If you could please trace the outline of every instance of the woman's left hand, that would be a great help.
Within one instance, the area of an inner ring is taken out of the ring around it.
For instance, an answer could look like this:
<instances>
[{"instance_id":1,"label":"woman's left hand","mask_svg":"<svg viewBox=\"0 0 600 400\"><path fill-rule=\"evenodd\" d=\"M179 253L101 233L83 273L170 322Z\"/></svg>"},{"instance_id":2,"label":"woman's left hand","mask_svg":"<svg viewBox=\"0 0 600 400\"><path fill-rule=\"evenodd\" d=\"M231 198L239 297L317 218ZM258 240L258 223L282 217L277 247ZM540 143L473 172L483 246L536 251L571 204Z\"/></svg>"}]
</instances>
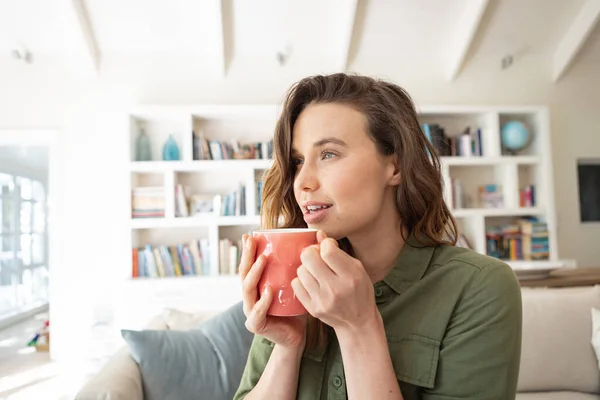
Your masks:
<instances>
[{"instance_id":1,"label":"woman's left hand","mask_svg":"<svg viewBox=\"0 0 600 400\"><path fill-rule=\"evenodd\" d=\"M297 297L309 313L337 331L341 329L360 329L380 317L375 301L373 285L362 264L358 259L352 257L338 247L337 241L327 237L323 231L317 231L318 245L313 245L304 249L301 255L302 264L297 271L298 277L292 281L292 287Z\"/></svg>"}]
</instances>

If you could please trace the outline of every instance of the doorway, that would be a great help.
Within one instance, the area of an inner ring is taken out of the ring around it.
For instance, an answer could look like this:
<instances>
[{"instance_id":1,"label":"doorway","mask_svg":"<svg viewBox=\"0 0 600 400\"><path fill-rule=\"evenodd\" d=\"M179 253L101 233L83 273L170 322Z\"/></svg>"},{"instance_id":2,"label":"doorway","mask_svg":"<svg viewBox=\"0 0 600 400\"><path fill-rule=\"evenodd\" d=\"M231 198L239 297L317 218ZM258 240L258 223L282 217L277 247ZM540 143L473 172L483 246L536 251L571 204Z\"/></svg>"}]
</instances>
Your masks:
<instances>
[{"instance_id":1,"label":"doorway","mask_svg":"<svg viewBox=\"0 0 600 400\"><path fill-rule=\"evenodd\" d=\"M26 319L43 312L48 313L49 307L50 275L53 251L51 244L54 240L50 222L53 209L51 202L53 187L56 177L56 131L48 130L0 130L0 330L21 322Z\"/></svg>"}]
</instances>

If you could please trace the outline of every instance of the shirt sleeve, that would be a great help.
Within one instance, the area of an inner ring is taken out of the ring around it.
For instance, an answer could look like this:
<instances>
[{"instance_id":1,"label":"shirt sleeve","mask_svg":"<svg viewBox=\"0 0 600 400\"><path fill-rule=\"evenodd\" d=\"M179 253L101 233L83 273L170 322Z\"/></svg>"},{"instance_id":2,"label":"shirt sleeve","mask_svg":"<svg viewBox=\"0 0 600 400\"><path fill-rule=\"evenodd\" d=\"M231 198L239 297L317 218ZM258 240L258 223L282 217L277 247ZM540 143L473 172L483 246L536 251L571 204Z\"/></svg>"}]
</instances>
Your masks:
<instances>
[{"instance_id":1,"label":"shirt sleeve","mask_svg":"<svg viewBox=\"0 0 600 400\"><path fill-rule=\"evenodd\" d=\"M268 361L273 350L273 343L261 336L255 335L252 342L243 374L237 391L232 400L239 400L244 399L249 392L256 386L266 367Z\"/></svg>"},{"instance_id":2,"label":"shirt sleeve","mask_svg":"<svg viewBox=\"0 0 600 400\"><path fill-rule=\"evenodd\" d=\"M450 400L467 399L472 400L515 399L521 353L522 309L521 290L513 270L506 264L498 260L493 261L476 272L458 304L449 322L441 347L434 389L423 389L422 400Z\"/></svg>"}]
</instances>

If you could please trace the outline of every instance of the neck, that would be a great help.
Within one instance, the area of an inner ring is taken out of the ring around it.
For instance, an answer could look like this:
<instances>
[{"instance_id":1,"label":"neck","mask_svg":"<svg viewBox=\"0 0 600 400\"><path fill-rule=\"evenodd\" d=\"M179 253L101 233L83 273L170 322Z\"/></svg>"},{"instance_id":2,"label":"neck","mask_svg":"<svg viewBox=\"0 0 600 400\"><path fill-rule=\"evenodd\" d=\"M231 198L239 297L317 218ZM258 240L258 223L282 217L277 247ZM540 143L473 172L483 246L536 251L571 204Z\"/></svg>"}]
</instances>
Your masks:
<instances>
[{"instance_id":1,"label":"neck","mask_svg":"<svg viewBox=\"0 0 600 400\"><path fill-rule=\"evenodd\" d=\"M365 232L359 232L348 237L354 253L354 257L360 260L373 283L383 280L389 271L393 268L398 257L405 243L402 237L403 229L398 213L395 209L390 212L380 212L382 217ZM388 218L392 213L396 217Z\"/></svg>"}]
</instances>

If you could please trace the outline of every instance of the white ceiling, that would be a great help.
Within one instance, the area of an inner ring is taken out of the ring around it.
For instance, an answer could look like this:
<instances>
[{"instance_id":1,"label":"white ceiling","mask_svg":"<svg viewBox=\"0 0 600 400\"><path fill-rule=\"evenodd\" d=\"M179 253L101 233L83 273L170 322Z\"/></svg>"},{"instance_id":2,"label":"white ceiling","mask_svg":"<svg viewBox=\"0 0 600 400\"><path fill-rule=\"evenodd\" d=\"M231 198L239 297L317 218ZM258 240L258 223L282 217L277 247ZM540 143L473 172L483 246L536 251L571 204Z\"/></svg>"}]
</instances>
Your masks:
<instances>
[{"instance_id":1,"label":"white ceiling","mask_svg":"<svg viewBox=\"0 0 600 400\"><path fill-rule=\"evenodd\" d=\"M574 63L600 59L600 28L596 27L600 12L600 0L202 0L0 0L0 50L7 54L16 46L23 46L33 53L59 54L75 51L94 72L102 69L102 57L117 53L134 56L141 54L185 54L201 57L226 76L228 63L251 63L261 59L274 60L278 51L289 56L290 63L312 63L322 69L337 70L351 69L353 64L366 60L383 63L393 60L427 60L449 71L450 78L455 77L474 55L501 58L506 55L542 57L554 66L556 81Z\"/></svg>"},{"instance_id":2,"label":"white ceiling","mask_svg":"<svg viewBox=\"0 0 600 400\"><path fill-rule=\"evenodd\" d=\"M488 22L482 26L480 34L483 42L477 52L489 54L508 53L515 51L547 56L552 56L556 50L559 42L574 20L586 0L504 0L490 4L490 17Z\"/></svg>"}]
</instances>

